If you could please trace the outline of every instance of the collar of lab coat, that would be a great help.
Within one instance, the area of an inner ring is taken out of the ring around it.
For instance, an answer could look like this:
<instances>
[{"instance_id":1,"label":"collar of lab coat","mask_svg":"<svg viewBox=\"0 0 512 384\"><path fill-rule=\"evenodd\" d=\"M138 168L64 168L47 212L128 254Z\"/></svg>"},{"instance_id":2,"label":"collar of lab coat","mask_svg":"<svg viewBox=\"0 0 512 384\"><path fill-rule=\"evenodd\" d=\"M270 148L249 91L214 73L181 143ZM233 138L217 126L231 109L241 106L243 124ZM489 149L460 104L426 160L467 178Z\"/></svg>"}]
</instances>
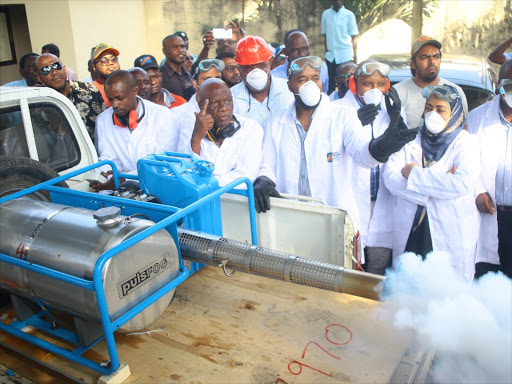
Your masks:
<instances>
[{"instance_id":1,"label":"collar of lab coat","mask_svg":"<svg viewBox=\"0 0 512 384\"><path fill-rule=\"evenodd\" d=\"M326 94L322 93L322 97L320 103L317 107L313 115L312 124L317 121L321 119L331 119L332 115L329 111L332 107L331 102ZM290 124L295 125L294 113L293 113L296 106L296 101L293 101L282 116L280 120L280 124Z\"/></svg>"},{"instance_id":2,"label":"collar of lab coat","mask_svg":"<svg viewBox=\"0 0 512 384\"><path fill-rule=\"evenodd\" d=\"M283 92L288 91L288 89L279 89L275 87L276 80L275 82L276 77L275 76L271 74L270 76L271 80L271 83L269 91L269 96L268 94L269 101L273 99L275 97ZM249 100L251 96L248 89L246 85L244 83L244 92L243 92L237 96L240 98L248 101Z\"/></svg>"},{"instance_id":3,"label":"collar of lab coat","mask_svg":"<svg viewBox=\"0 0 512 384\"><path fill-rule=\"evenodd\" d=\"M489 107L486 112L485 115L486 120L488 119L493 122L494 124L496 119L500 120L500 96L498 95L491 101Z\"/></svg>"}]
</instances>

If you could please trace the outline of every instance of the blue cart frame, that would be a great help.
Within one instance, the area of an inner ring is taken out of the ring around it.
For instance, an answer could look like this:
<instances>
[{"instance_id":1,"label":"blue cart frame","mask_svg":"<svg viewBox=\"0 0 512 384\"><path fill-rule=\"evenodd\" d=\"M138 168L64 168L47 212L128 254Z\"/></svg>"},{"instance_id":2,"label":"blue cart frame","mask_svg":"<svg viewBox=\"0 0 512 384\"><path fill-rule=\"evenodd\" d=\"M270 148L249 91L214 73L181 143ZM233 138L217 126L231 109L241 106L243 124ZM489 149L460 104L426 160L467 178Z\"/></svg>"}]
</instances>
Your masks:
<instances>
[{"instance_id":1,"label":"blue cart frame","mask_svg":"<svg viewBox=\"0 0 512 384\"><path fill-rule=\"evenodd\" d=\"M248 178L240 178L189 205L182 209L170 206L138 201L63 188L54 185L78 175L105 165L112 166L116 189L119 185L119 178L137 179L137 176L119 173L113 161L105 160L40 184L0 199L0 204L13 199L26 196L37 191L49 191L52 202L95 210L105 206L121 206L123 216L138 213L144 214L157 223L152 226L115 246L101 255L95 264L92 281L80 278L0 253L0 261L15 266L47 276L95 292L104 335L86 348L79 345L76 333L60 328L54 329L45 321L40 318L46 313L43 311L22 322L17 320L9 324L0 323L0 330L22 339L50 352L58 355L105 375L113 374L119 367L119 358L113 333L121 326L186 280L190 273L180 256L178 276L116 319L111 322L103 286L102 271L107 261L137 243L163 229L167 230L173 237L179 251L179 245L177 233L177 222L209 202L225 193L242 195L248 198L252 243L257 246L256 220L253 185ZM26 325L30 325L79 346L72 350L65 349L33 335L27 333L22 330ZM109 363L97 363L81 355L90 348L105 338L109 356ZM241 184L246 184L247 190L233 189Z\"/></svg>"}]
</instances>

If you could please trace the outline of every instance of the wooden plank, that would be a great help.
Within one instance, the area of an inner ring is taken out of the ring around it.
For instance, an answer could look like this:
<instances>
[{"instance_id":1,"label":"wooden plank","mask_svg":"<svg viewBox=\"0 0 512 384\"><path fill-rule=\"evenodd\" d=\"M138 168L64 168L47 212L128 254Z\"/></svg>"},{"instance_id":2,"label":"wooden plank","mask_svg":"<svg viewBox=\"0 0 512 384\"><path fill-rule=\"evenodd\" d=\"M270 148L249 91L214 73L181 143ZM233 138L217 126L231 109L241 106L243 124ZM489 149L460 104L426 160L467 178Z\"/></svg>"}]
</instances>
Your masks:
<instances>
[{"instance_id":1,"label":"wooden plank","mask_svg":"<svg viewBox=\"0 0 512 384\"><path fill-rule=\"evenodd\" d=\"M135 335L116 334L116 341L121 361L129 365L132 374L125 383L160 382L207 383L277 383L280 379L289 383L388 382L412 337L408 332L399 333L391 324L393 309L387 304L239 273L230 278L225 277L220 268L208 267L202 269L177 288L174 300L166 311L148 330L163 330L149 334ZM50 363L71 374L75 372L86 382L96 382L100 375L52 355ZM101 342L89 352L97 361L105 360L107 356L105 343ZM18 366L17 372L24 373Z\"/></svg>"}]
</instances>

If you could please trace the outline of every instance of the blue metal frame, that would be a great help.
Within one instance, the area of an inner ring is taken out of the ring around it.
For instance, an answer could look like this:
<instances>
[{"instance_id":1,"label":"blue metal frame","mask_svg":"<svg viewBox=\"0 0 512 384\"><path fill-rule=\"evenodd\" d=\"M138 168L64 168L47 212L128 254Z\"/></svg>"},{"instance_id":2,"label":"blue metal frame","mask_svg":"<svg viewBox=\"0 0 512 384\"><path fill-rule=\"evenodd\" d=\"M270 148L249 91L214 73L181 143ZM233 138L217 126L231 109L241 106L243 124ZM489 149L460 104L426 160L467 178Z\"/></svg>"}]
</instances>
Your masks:
<instances>
[{"instance_id":1,"label":"blue metal frame","mask_svg":"<svg viewBox=\"0 0 512 384\"><path fill-rule=\"evenodd\" d=\"M179 250L176 227L176 222L225 193L244 195L248 197L252 242L257 246L256 219L254 205L254 193L251 181L246 178L238 179L182 209L174 207L96 194L89 192L77 191L54 186L59 183L75 176L105 165L111 165L116 187L119 187L119 177L137 179L137 176L119 173L113 161L105 160L40 184L0 199L0 204L13 199L26 196L40 190L49 191L52 199L61 200L64 204L96 209L100 204L122 206L124 210L133 210L142 211L157 223L105 252L97 261L94 267L92 281L87 280L57 271L0 253L0 261L62 281L95 292L104 335L87 348L79 347L72 351L57 346L47 341L20 330L29 324L60 337L78 344L78 339L74 333L60 329L53 330L39 318L40 314L33 316L24 322L16 321L8 325L0 322L0 330L22 339L50 352L61 356L105 375L111 374L119 369L119 359L113 333L121 326L186 280L190 272L184 265L180 254L180 264L178 276L138 304L111 322L102 281L102 271L108 260L132 246L162 229L166 229L173 237ZM82 356L85 351L104 338L106 342L110 361L109 366L105 367ZM233 189L244 182L248 191Z\"/></svg>"}]
</instances>

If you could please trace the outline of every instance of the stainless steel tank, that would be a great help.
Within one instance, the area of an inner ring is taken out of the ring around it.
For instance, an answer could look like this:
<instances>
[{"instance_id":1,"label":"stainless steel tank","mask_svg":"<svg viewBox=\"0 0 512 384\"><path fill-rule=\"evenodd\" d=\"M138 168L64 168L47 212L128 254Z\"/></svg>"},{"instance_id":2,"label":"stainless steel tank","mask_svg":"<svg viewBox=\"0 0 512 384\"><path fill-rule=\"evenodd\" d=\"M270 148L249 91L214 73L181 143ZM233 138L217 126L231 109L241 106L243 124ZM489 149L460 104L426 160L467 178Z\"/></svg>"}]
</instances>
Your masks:
<instances>
[{"instance_id":1,"label":"stainless steel tank","mask_svg":"<svg viewBox=\"0 0 512 384\"><path fill-rule=\"evenodd\" d=\"M154 224L150 220L130 219L119 214L119 208L111 207L96 211L27 199L15 199L0 205L0 252L10 256L18 258L84 279L91 280L94 266L97 260L103 253ZM177 276L179 269L179 256L174 240L167 231L161 230L110 259L103 269L103 284L111 320L115 319ZM94 292L24 269L0 262L0 288L19 296L44 303L49 306L64 310L80 318L88 320L99 320L99 312ZM121 330L127 331L144 328L158 318L172 300L174 290L124 325Z\"/></svg>"}]
</instances>

